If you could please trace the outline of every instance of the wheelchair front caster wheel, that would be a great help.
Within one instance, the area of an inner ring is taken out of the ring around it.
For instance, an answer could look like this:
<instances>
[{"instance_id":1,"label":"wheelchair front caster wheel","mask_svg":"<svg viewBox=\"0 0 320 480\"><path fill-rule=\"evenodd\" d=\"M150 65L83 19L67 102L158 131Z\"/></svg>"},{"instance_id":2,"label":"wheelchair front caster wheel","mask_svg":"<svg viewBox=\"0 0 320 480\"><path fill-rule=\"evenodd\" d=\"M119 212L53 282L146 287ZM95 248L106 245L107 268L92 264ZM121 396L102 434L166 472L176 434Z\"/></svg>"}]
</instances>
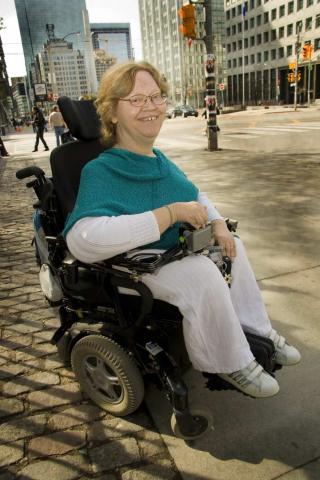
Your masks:
<instances>
[{"instance_id":1,"label":"wheelchair front caster wheel","mask_svg":"<svg viewBox=\"0 0 320 480\"><path fill-rule=\"evenodd\" d=\"M123 349L120 345L110 338L100 335L89 335L80 339L73 348L71 354L71 360L72 368L80 384L82 390L99 406L103 409L117 416L125 416L133 412L138 408L142 401L144 396L144 386L142 377L134 361Z\"/></svg>"},{"instance_id":2,"label":"wheelchair front caster wheel","mask_svg":"<svg viewBox=\"0 0 320 480\"><path fill-rule=\"evenodd\" d=\"M191 406L190 412L192 417L196 424L196 427L193 434L182 432L177 420L174 412L171 417L171 428L174 434L179 438L186 440L193 440L198 439L202 437L210 431L214 430L213 423L213 419L210 410L204 407L192 408Z\"/></svg>"}]
</instances>

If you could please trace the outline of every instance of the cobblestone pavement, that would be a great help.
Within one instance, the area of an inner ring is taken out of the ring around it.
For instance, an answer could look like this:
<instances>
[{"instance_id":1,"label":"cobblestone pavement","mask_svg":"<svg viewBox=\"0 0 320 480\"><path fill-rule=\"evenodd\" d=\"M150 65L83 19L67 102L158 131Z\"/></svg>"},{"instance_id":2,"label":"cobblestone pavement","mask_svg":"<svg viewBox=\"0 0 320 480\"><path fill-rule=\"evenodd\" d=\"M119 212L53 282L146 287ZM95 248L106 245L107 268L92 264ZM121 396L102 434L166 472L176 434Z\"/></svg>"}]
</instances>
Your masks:
<instances>
[{"instance_id":1,"label":"cobblestone pavement","mask_svg":"<svg viewBox=\"0 0 320 480\"><path fill-rule=\"evenodd\" d=\"M63 367L57 356L55 346L50 344L50 339L59 323L57 310L47 306L38 283L38 269L35 263L33 249L31 245L32 233L31 217L34 198L33 192L25 188L25 182L16 180L15 171L28 165L37 164L49 174L48 157L38 153L34 159L14 148L16 155L0 161L1 200L0 277L0 480L10 480L16 478L23 480L42 480L46 478L64 480L81 479L118 480L181 479L170 456L144 405L138 412L124 419L114 417L101 410L83 397L72 372Z\"/></svg>"}]
</instances>

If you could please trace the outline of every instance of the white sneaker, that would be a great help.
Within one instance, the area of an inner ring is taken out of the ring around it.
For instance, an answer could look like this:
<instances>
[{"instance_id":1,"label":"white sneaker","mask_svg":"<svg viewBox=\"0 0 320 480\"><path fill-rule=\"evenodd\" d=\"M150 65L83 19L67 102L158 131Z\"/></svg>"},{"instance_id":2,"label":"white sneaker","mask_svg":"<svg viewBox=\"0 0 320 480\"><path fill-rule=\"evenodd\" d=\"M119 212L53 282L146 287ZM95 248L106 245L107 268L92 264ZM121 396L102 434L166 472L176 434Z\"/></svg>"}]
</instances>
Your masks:
<instances>
[{"instance_id":1,"label":"white sneaker","mask_svg":"<svg viewBox=\"0 0 320 480\"><path fill-rule=\"evenodd\" d=\"M279 389L278 382L264 370L262 366L258 364L256 360L253 360L248 366L238 371L228 374L218 374L218 376L234 386L239 390L248 395L259 398L260 397L269 397L278 393Z\"/></svg>"},{"instance_id":2,"label":"white sneaker","mask_svg":"<svg viewBox=\"0 0 320 480\"><path fill-rule=\"evenodd\" d=\"M276 359L277 363L284 366L288 366L293 365L299 363L301 359L301 355L299 351L294 347L287 343L284 337L279 334L276 330L272 329L268 336L273 342L275 346L276 352Z\"/></svg>"}]
</instances>

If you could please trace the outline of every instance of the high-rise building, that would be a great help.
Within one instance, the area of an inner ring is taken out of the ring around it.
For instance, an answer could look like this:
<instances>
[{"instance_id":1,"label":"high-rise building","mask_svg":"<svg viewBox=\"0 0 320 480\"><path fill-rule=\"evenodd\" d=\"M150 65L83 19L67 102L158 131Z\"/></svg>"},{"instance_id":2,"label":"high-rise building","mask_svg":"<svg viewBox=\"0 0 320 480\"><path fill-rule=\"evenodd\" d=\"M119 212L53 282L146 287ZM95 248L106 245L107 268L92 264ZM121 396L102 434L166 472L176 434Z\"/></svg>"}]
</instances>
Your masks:
<instances>
[{"instance_id":1,"label":"high-rise building","mask_svg":"<svg viewBox=\"0 0 320 480\"><path fill-rule=\"evenodd\" d=\"M240 0L225 0L226 18L228 82L227 96L230 104L256 104L261 102L274 103L294 103L295 75L297 73L297 102L307 102L309 91L311 101L320 98L320 5L319 0L249 0L244 2ZM310 59L303 56L303 47L307 44L312 46ZM298 59L297 72L295 65Z\"/></svg>"},{"instance_id":2,"label":"high-rise building","mask_svg":"<svg viewBox=\"0 0 320 480\"><path fill-rule=\"evenodd\" d=\"M0 38L0 129L4 125L9 124L10 118L10 109L11 105L10 98L10 90L8 78L7 70L3 48L2 43L1 36Z\"/></svg>"},{"instance_id":3,"label":"high-rise building","mask_svg":"<svg viewBox=\"0 0 320 480\"><path fill-rule=\"evenodd\" d=\"M57 39L51 39L45 44L41 53L37 55L37 62L39 66L42 78L47 87L47 92L50 96L50 99L54 101L60 96L67 96L75 100L84 95L88 94L88 79L85 61L83 53L79 50L75 50L72 43L65 40Z\"/></svg>"},{"instance_id":4,"label":"high-rise building","mask_svg":"<svg viewBox=\"0 0 320 480\"><path fill-rule=\"evenodd\" d=\"M116 63L120 63L133 58L133 52L132 48L130 24L128 23L91 23L90 26L94 55L95 67L97 78L97 82L99 83L104 72L111 66Z\"/></svg>"},{"instance_id":5,"label":"high-rise building","mask_svg":"<svg viewBox=\"0 0 320 480\"><path fill-rule=\"evenodd\" d=\"M133 58L130 24L128 23L90 23L90 28L92 37L93 49L104 50L108 56L115 58L117 63L125 61Z\"/></svg>"},{"instance_id":6,"label":"high-rise building","mask_svg":"<svg viewBox=\"0 0 320 480\"><path fill-rule=\"evenodd\" d=\"M20 30L24 53L27 73L29 77L29 84L36 81L41 82L39 67L36 63L36 57L42 50L44 45L48 39L48 26L54 26L56 37L62 39L67 38L72 41L75 50L79 50L84 54L89 80L88 91L92 91L96 90L96 82L92 52L90 33L85 0L55 0L53 3L52 0L15 0L15 3ZM30 71L36 71L37 78L30 80ZM36 64L36 69L32 68L32 64Z\"/></svg>"},{"instance_id":7,"label":"high-rise building","mask_svg":"<svg viewBox=\"0 0 320 480\"><path fill-rule=\"evenodd\" d=\"M14 113L16 117L23 117L30 113L30 108L27 97L26 92L26 77L11 77L11 84L12 84L11 88L13 100L13 107Z\"/></svg>"},{"instance_id":8,"label":"high-rise building","mask_svg":"<svg viewBox=\"0 0 320 480\"><path fill-rule=\"evenodd\" d=\"M181 0L139 0L143 55L144 59L155 65L165 76L171 87L170 96L172 103L188 103L198 107L203 107L205 95L204 64L206 51L203 39L205 34L204 25L205 16L203 6L194 4L196 6L197 40L190 41L183 37L179 29L180 20L178 16L178 10L185 2ZM212 19L213 38L212 51L216 56L216 77L217 83L224 83L226 71L224 56L225 31L224 24L225 17L223 0L212 0L212 8L215 13ZM223 98L218 98L218 102L223 104Z\"/></svg>"}]
</instances>

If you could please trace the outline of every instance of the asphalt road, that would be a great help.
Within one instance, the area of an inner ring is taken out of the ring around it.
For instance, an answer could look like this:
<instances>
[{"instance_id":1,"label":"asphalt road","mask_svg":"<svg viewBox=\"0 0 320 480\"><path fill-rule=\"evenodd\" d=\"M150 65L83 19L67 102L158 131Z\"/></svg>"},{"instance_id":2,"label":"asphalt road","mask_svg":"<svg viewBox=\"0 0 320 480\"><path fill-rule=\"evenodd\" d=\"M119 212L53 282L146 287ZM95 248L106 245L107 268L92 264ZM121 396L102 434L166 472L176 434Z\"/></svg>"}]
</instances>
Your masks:
<instances>
[{"instance_id":1,"label":"asphalt road","mask_svg":"<svg viewBox=\"0 0 320 480\"><path fill-rule=\"evenodd\" d=\"M308 109L299 109L295 111L291 108L276 108L253 110L217 116L217 120L221 130L218 134L218 147L223 149L244 150L249 152L270 153L274 152L283 153L315 153L320 152L320 108L315 107ZM170 119L166 120L158 141L159 146L163 148L167 147L188 148L207 148L207 139L205 135L206 122L201 115L197 118L191 117Z\"/></svg>"}]
</instances>

